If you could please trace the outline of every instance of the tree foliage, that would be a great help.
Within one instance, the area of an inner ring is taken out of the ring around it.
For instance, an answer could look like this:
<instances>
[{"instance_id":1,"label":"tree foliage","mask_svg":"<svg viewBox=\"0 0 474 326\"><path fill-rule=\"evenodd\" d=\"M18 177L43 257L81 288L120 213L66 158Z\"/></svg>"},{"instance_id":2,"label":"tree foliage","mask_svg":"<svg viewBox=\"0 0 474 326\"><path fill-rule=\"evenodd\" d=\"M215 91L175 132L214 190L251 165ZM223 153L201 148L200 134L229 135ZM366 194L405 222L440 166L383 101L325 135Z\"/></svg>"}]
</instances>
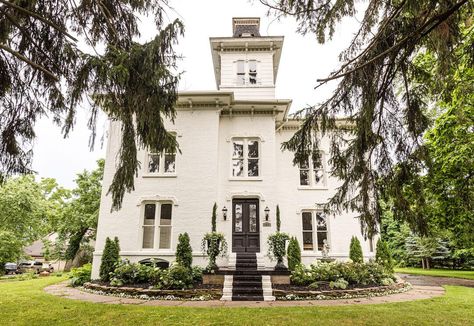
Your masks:
<instances>
[{"instance_id":1,"label":"tree foliage","mask_svg":"<svg viewBox=\"0 0 474 326\"><path fill-rule=\"evenodd\" d=\"M95 239L100 203L104 165L104 160L102 159L97 161L97 168L92 171L85 170L77 175L75 180L76 186L71 192L71 199L67 202L62 211L61 221L58 225L57 230L60 238L67 239L68 244L65 256L66 260L73 260L82 245L86 245L90 240Z\"/></svg>"},{"instance_id":2,"label":"tree foliage","mask_svg":"<svg viewBox=\"0 0 474 326\"><path fill-rule=\"evenodd\" d=\"M300 264L301 264L301 249L298 241L295 237L291 237L288 246L287 250L288 268L290 271L294 271L296 267Z\"/></svg>"},{"instance_id":3,"label":"tree foliage","mask_svg":"<svg viewBox=\"0 0 474 326\"><path fill-rule=\"evenodd\" d=\"M450 72L461 64L463 59L458 52L469 49L467 56L471 59L464 62L470 68L473 63L473 39L465 36L473 33L471 26L463 32L463 26L470 24L474 2L470 0L444 0L440 1L422 0L369 0L360 23L360 27L347 49L340 54L341 66L326 78L318 80L320 86L337 79L338 84L331 97L322 103L300 111L296 116L304 117L302 128L282 147L295 152L295 163L301 163L311 155L316 164L320 163L319 150L321 135L329 136L332 174L343 182L329 202L327 208L337 211L348 209L358 212L363 230L369 237L376 232L381 218L380 198L383 193L389 192L400 198L405 187L411 187L420 201L424 200L421 184L412 177L425 167L426 150L423 145L423 134L429 126L428 108L433 102L432 94L439 94L440 98L449 100L454 83ZM280 0L269 2L261 0L273 13L294 16L298 23L298 31L303 34L314 33L321 44L332 38L337 24L344 18L356 16L356 2L339 0L335 1L317 0L309 1ZM426 234L428 230L426 217L403 200L394 202L400 215L419 233ZM429 51L437 63L427 71L415 63L416 57L422 51ZM338 121L341 116L347 117L344 122Z\"/></svg>"},{"instance_id":4,"label":"tree foliage","mask_svg":"<svg viewBox=\"0 0 474 326\"><path fill-rule=\"evenodd\" d=\"M359 240L355 235L351 239L349 251L349 257L353 262L358 263L363 263L363 254L361 244Z\"/></svg>"},{"instance_id":5,"label":"tree foliage","mask_svg":"<svg viewBox=\"0 0 474 326\"><path fill-rule=\"evenodd\" d=\"M394 263L393 260L391 253L388 247L386 242L381 239L380 238L377 242L376 247L376 262L380 264L385 267L388 271L393 272Z\"/></svg>"},{"instance_id":6,"label":"tree foliage","mask_svg":"<svg viewBox=\"0 0 474 326\"><path fill-rule=\"evenodd\" d=\"M0 0L0 179L15 173L29 173L33 154L32 147L35 137L35 122L42 117L48 116L61 126L65 137L72 130L77 112L86 102L91 108L88 126L91 130L90 146L93 146L96 134L95 126L99 108L103 110L111 120L120 122L122 141L119 151L116 172L109 190L112 194L114 210L120 208L124 193L134 189L134 177L138 169L137 146L147 147L156 152L176 151L178 146L175 137L164 129L164 119L174 120L175 114L174 106L179 75L176 71L176 56L174 46L184 29L179 19L166 24L164 10L168 4L167 0L108 0L92 1L44 0L30 1ZM153 15L158 33L151 41L141 44L136 41L139 35L138 25L139 15Z\"/></svg>"},{"instance_id":7,"label":"tree foliage","mask_svg":"<svg viewBox=\"0 0 474 326\"><path fill-rule=\"evenodd\" d=\"M176 251L176 262L182 266L191 269L192 265L193 257L192 252L192 248L190 244L190 240L189 236L187 232L184 233L179 235L178 238L178 243Z\"/></svg>"},{"instance_id":8,"label":"tree foliage","mask_svg":"<svg viewBox=\"0 0 474 326\"><path fill-rule=\"evenodd\" d=\"M110 281L110 275L115 269L118 262L120 258L119 254L120 252L119 241L117 237L113 240L108 237L107 236L104 249L102 255L99 276L102 281Z\"/></svg>"}]
</instances>

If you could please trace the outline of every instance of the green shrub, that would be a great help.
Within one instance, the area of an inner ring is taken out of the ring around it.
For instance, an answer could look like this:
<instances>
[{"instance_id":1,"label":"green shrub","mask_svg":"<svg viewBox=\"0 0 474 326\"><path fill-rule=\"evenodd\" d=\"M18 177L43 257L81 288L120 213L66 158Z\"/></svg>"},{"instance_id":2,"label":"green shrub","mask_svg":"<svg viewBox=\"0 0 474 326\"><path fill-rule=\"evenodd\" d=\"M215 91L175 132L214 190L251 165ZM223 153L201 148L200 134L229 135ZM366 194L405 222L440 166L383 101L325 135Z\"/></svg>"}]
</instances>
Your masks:
<instances>
[{"instance_id":1,"label":"green shrub","mask_svg":"<svg viewBox=\"0 0 474 326\"><path fill-rule=\"evenodd\" d=\"M313 282L312 279L313 278L312 274L308 272L306 266L302 264L297 264L291 274L290 278L292 283L298 285L307 285Z\"/></svg>"},{"instance_id":2,"label":"green shrub","mask_svg":"<svg viewBox=\"0 0 474 326\"><path fill-rule=\"evenodd\" d=\"M278 233L271 234L268 238L267 242L268 246L268 255L270 259L280 261L285 257L286 253L286 241L290 238L288 234L280 232L276 232Z\"/></svg>"},{"instance_id":3,"label":"green shrub","mask_svg":"<svg viewBox=\"0 0 474 326\"><path fill-rule=\"evenodd\" d=\"M353 262L358 263L363 263L363 255L361 245L359 240L357 237L353 236L351 239L350 246L349 257Z\"/></svg>"},{"instance_id":4,"label":"green shrub","mask_svg":"<svg viewBox=\"0 0 474 326\"><path fill-rule=\"evenodd\" d=\"M290 277L293 284L300 285L308 285L317 282L336 282L342 278L350 284L357 285L381 285L383 280L387 278L394 279L393 274L388 272L383 266L375 262L364 263L344 262L333 262L329 263L325 262L319 262L312 265L308 268L301 264L296 266Z\"/></svg>"},{"instance_id":5,"label":"green shrub","mask_svg":"<svg viewBox=\"0 0 474 326\"><path fill-rule=\"evenodd\" d=\"M114 272L115 268L119 261L119 254L120 250L118 238L117 237L112 241L107 236L104 250L102 256L100 269L99 276L102 281L109 281L111 273Z\"/></svg>"},{"instance_id":6,"label":"green shrub","mask_svg":"<svg viewBox=\"0 0 474 326\"><path fill-rule=\"evenodd\" d=\"M181 265L177 264L173 264L169 269L163 271L163 275L161 277L161 282L155 285L155 287L165 289L181 289L192 288L193 282L193 275L189 271L189 269Z\"/></svg>"},{"instance_id":7,"label":"green shrub","mask_svg":"<svg viewBox=\"0 0 474 326\"><path fill-rule=\"evenodd\" d=\"M288 263L288 269L291 271L295 270L296 266L300 264L301 264L301 251L300 246L296 237L291 237L288 247L287 251Z\"/></svg>"},{"instance_id":8,"label":"green shrub","mask_svg":"<svg viewBox=\"0 0 474 326\"><path fill-rule=\"evenodd\" d=\"M74 286L81 286L85 283L91 281L92 265L93 264L88 263L78 268L72 268L69 276L71 285Z\"/></svg>"},{"instance_id":9,"label":"green shrub","mask_svg":"<svg viewBox=\"0 0 474 326\"><path fill-rule=\"evenodd\" d=\"M217 205L218 204L214 203L212 212L211 221L211 232L206 233L203 238L201 244L202 251L207 255L209 259L209 263L206 269L211 272L217 271L216 258L220 256L222 257L227 254L228 245L223 233L217 232L216 226L217 214Z\"/></svg>"},{"instance_id":10,"label":"green shrub","mask_svg":"<svg viewBox=\"0 0 474 326\"><path fill-rule=\"evenodd\" d=\"M281 227L281 223L280 212L279 205L277 205L276 210L276 224L277 232L280 232Z\"/></svg>"},{"instance_id":11,"label":"green shrub","mask_svg":"<svg viewBox=\"0 0 474 326\"><path fill-rule=\"evenodd\" d=\"M188 233L183 233L185 234L180 234L178 238L178 243L176 251L176 262L181 265L188 268L189 269L191 269L193 257L192 256L192 248L190 244L190 239Z\"/></svg>"},{"instance_id":12,"label":"green shrub","mask_svg":"<svg viewBox=\"0 0 474 326\"><path fill-rule=\"evenodd\" d=\"M148 266L138 263L131 263L127 260L118 263L116 268L110 275L111 285L118 286L132 284L137 284L152 283L153 278L157 278L153 274L155 269L154 267Z\"/></svg>"},{"instance_id":13,"label":"green shrub","mask_svg":"<svg viewBox=\"0 0 474 326\"><path fill-rule=\"evenodd\" d=\"M197 266L193 266L191 272L192 270L192 275L193 283L196 284L202 283L203 275L203 270L201 267Z\"/></svg>"},{"instance_id":14,"label":"green shrub","mask_svg":"<svg viewBox=\"0 0 474 326\"><path fill-rule=\"evenodd\" d=\"M201 246L203 251L207 255L209 259L209 263L206 269L209 271L213 271L217 269L216 260L219 256L223 257L227 254L228 246L227 242L223 233L217 232L210 232L205 234L202 240Z\"/></svg>"},{"instance_id":15,"label":"green shrub","mask_svg":"<svg viewBox=\"0 0 474 326\"><path fill-rule=\"evenodd\" d=\"M342 278L340 278L335 281L333 281L329 283L329 287L332 289L336 288L337 289L346 289L349 283L345 280Z\"/></svg>"},{"instance_id":16,"label":"green shrub","mask_svg":"<svg viewBox=\"0 0 474 326\"><path fill-rule=\"evenodd\" d=\"M383 280L382 278L381 284L385 286L391 285L394 284L394 280L391 278L384 278Z\"/></svg>"},{"instance_id":17,"label":"green shrub","mask_svg":"<svg viewBox=\"0 0 474 326\"><path fill-rule=\"evenodd\" d=\"M386 268L389 271L393 272L393 265L394 265L391 253L386 243L380 239L379 239L376 246L376 262L380 264Z\"/></svg>"}]
</instances>

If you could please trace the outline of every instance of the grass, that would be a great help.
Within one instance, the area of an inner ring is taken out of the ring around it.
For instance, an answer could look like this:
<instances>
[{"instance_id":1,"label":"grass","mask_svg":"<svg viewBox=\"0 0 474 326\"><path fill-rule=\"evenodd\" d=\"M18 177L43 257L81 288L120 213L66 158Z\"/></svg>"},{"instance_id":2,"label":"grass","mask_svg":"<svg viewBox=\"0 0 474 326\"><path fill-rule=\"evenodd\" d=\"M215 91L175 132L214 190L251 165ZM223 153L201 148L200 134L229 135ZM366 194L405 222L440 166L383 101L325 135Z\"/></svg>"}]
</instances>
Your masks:
<instances>
[{"instance_id":1,"label":"grass","mask_svg":"<svg viewBox=\"0 0 474 326\"><path fill-rule=\"evenodd\" d=\"M469 325L474 319L474 288L447 286L446 296L430 299L410 302L370 305L327 307L230 308L149 307L145 306L98 304L67 299L48 294L43 291L43 287L65 279L56 277L50 277L30 280L0 283L0 325L141 325L185 324L204 325L271 325L275 324L292 325L426 325L440 324L445 325Z\"/></svg>"},{"instance_id":2,"label":"grass","mask_svg":"<svg viewBox=\"0 0 474 326\"><path fill-rule=\"evenodd\" d=\"M431 276L456 278L469 279L474 280L474 271L455 270L441 269L434 269L426 270L419 268L396 268L394 272L401 273L421 275Z\"/></svg>"}]
</instances>

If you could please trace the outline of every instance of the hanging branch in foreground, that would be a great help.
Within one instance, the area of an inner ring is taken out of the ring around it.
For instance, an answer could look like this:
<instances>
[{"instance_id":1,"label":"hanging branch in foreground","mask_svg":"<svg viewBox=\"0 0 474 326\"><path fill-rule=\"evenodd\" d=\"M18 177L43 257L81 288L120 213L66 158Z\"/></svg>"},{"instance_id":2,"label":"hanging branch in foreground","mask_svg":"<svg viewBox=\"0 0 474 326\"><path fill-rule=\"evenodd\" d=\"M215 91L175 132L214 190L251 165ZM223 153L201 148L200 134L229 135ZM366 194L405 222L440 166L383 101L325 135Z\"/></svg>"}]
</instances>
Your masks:
<instances>
[{"instance_id":1,"label":"hanging branch in foreground","mask_svg":"<svg viewBox=\"0 0 474 326\"><path fill-rule=\"evenodd\" d=\"M35 122L46 115L61 126L65 137L72 130L77 112L86 101L92 104L88 126L91 130L90 147L94 145L97 113L101 108L112 121L120 122L122 130L122 142L117 161L117 170L110 188L114 209L119 209L125 192L132 190L139 163L136 155L138 146L147 147L157 152L178 150L178 145L172 134L167 132L163 124L164 118L173 121L175 115L174 106L177 96L178 75L174 47L184 28L179 19L168 24L163 21L164 8L168 6L168 0L104 0L94 1L44 0L30 1L0 0L0 182L13 174L31 173L32 148L35 137ZM134 41L139 36L137 16L141 14L154 16L158 35L146 44L140 44ZM75 45L82 38L95 54L86 53Z\"/></svg>"},{"instance_id":2,"label":"hanging branch in foreground","mask_svg":"<svg viewBox=\"0 0 474 326\"><path fill-rule=\"evenodd\" d=\"M326 135L330 138L331 174L343 182L327 205L327 209L335 211L350 210L357 212L364 234L370 237L375 234L381 217L380 196L389 190L393 194L400 193L406 183L416 189L413 175L426 168L425 162L426 154L422 137L430 122L426 115L429 103L439 99L431 95L426 84L416 82L426 78L425 71L414 64L414 59L419 52L427 49L436 54L440 69L434 72L445 89L451 87L445 77L446 70L457 64L458 59L454 54L463 41L460 26L472 19L473 0L444 1L411 0L389 1L372 0L368 2L358 31L348 47L340 56L342 66L326 78L319 80L317 87L336 79L340 82L331 97L321 104L299 111L296 116L305 117L301 129L282 147L295 153L294 163L299 164L311 155L316 162L321 162L318 153L320 135ZM332 38L337 24L346 16L355 16L356 10L353 1L339 0L332 1L322 0L307 1L299 0L281 0L270 3L265 0L259 1L268 6L271 13L295 16L298 23L298 33L315 33L320 43ZM406 202L399 201L395 208L420 234L427 233L427 224L423 214L411 208ZM422 190L415 192L422 204ZM342 122L338 119L342 116L348 117Z\"/></svg>"}]
</instances>

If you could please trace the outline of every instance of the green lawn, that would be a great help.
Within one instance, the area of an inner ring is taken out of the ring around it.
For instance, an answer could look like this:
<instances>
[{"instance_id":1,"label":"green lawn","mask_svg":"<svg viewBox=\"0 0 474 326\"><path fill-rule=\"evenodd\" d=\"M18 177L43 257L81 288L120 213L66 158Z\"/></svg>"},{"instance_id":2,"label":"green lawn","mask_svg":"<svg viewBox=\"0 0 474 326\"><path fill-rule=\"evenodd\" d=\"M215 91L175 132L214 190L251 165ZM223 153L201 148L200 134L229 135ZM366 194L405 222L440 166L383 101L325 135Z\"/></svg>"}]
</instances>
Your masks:
<instances>
[{"instance_id":1,"label":"green lawn","mask_svg":"<svg viewBox=\"0 0 474 326\"><path fill-rule=\"evenodd\" d=\"M465 325L472 324L474 319L474 288L458 287L447 287L447 296L413 302L376 305L333 307L244 308L195 308L173 307L149 307L141 306L96 304L57 297L44 292L42 287L60 281L64 278L50 277L25 281L0 283L0 325L139 325L184 324L207 325L215 324L230 325L268 325L273 324L296 325L404 325L438 324L447 325Z\"/></svg>"},{"instance_id":2,"label":"green lawn","mask_svg":"<svg viewBox=\"0 0 474 326\"><path fill-rule=\"evenodd\" d=\"M394 272L401 273L424 275L431 276L446 277L459 278L470 279L474 280L474 271L451 270L443 269L436 269L424 270L420 268L396 268Z\"/></svg>"}]
</instances>

